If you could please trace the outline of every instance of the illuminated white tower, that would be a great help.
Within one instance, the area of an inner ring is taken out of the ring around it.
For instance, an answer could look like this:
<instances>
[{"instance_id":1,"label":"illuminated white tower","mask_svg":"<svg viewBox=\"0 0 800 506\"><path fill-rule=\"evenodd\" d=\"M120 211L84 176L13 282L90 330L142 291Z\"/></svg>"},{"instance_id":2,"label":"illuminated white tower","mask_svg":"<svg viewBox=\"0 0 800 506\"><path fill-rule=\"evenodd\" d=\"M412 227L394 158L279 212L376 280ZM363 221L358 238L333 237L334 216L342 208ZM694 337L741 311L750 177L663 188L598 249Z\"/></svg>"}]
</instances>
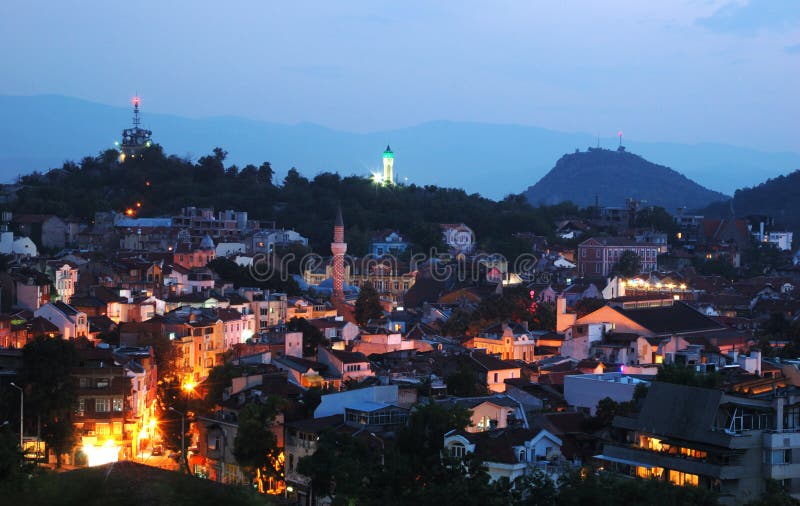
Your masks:
<instances>
[{"instance_id":1,"label":"illuminated white tower","mask_svg":"<svg viewBox=\"0 0 800 506\"><path fill-rule=\"evenodd\" d=\"M383 177L382 181L384 185L393 185L395 181L394 182L393 163L394 159L394 155L389 145L387 145L386 149L383 154Z\"/></svg>"}]
</instances>

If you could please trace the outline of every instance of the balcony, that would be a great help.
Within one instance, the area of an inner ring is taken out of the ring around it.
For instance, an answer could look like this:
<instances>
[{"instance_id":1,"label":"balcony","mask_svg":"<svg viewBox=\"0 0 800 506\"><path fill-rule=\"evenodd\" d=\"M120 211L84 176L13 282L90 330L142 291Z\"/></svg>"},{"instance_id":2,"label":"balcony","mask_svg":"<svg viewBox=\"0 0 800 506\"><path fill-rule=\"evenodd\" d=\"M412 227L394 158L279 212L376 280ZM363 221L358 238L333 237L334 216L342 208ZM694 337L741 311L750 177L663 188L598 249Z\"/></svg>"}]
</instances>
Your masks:
<instances>
[{"instance_id":1,"label":"balcony","mask_svg":"<svg viewBox=\"0 0 800 506\"><path fill-rule=\"evenodd\" d=\"M800 432L796 429L787 429L783 431L765 431L762 436L763 440L763 446L768 449L800 448Z\"/></svg>"},{"instance_id":2,"label":"balcony","mask_svg":"<svg viewBox=\"0 0 800 506\"><path fill-rule=\"evenodd\" d=\"M287 435L285 441L285 447L302 448L310 451L311 452L315 451L317 446L316 441L309 441L300 439L295 436Z\"/></svg>"},{"instance_id":3,"label":"balcony","mask_svg":"<svg viewBox=\"0 0 800 506\"><path fill-rule=\"evenodd\" d=\"M681 457L634 447L630 446L605 443L602 454L611 458L638 464L644 467L662 467L687 473L713 477L721 479L738 479L744 475L744 467L740 465L726 465L714 464L704 460Z\"/></svg>"},{"instance_id":4,"label":"balcony","mask_svg":"<svg viewBox=\"0 0 800 506\"><path fill-rule=\"evenodd\" d=\"M764 478L780 480L795 478L800 478L800 463L787 463L783 464L763 464L763 474Z\"/></svg>"}]
</instances>

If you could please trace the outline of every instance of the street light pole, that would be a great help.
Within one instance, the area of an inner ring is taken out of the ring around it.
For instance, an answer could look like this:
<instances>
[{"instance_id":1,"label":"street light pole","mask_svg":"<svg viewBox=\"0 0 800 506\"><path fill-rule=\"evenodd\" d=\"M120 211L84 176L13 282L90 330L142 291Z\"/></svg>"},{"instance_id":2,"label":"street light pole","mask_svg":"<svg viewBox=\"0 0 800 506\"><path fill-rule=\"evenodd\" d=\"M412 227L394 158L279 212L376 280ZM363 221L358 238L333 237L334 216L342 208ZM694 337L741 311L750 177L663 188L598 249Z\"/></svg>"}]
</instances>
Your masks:
<instances>
[{"instance_id":1,"label":"street light pole","mask_svg":"<svg viewBox=\"0 0 800 506\"><path fill-rule=\"evenodd\" d=\"M13 382L9 384L20 392L20 426L19 430L20 432L19 437L19 441L20 451L24 451L23 446L23 437L24 415L24 390Z\"/></svg>"},{"instance_id":2,"label":"street light pole","mask_svg":"<svg viewBox=\"0 0 800 506\"><path fill-rule=\"evenodd\" d=\"M374 438L378 440L381 444L381 466L384 467L385 463L384 464L385 444L382 438L378 437L374 432L370 432L369 435Z\"/></svg>"},{"instance_id":3,"label":"street light pole","mask_svg":"<svg viewBox=\"0 0 800 506\"><path fill-rule=\"evenodd\" d=\"M181 416L181 459L183 463L189 463L186 459L185 450L185 414L171 407L170 406L169 410Z\"/></svg>"}]
</instances>

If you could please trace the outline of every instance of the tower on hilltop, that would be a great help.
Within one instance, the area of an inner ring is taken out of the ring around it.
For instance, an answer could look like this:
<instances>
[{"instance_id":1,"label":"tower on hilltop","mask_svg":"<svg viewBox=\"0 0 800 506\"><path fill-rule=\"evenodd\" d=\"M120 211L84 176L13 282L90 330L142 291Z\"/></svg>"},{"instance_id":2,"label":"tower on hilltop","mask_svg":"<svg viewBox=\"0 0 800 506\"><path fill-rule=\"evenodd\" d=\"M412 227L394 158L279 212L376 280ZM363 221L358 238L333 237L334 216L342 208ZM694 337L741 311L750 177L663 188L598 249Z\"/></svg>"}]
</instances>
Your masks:
<instances>
[{"instance_id":1,"label":"tower on hilltop","mask_svg":"<svg viewBox=\"0 0 800 506\"><path fill-rule=\"evenodd\" d=\"M339 206L334 226L333 242L331 244L331 250L333 257L333 286L332 301L340 303L344 301L344 256L347 250L347 245L344 241L344 228L341 209Z\"/></svg>"},{"instance_id":2,"label":"tower on hilltop","mask_svg":"<svg viewBox=\"0 0 800 506\"><path fill-rule=\"evenodd\" d=\"M131 100L134 107L133 128L127 128L123 130L121 143L116 143L119 147L120 152L119 159L119 163L123 162L128 158L134 158L140 154L143 150L151 146L151 142L152 131L140 127L141 122L139 109L140 101L140 97L136 96Z\"/></svg>"},{"instance_id":3,"label":"tower on hilltop","mask_svg":"<svg viewBox=\"0 0 800 506\"><path fill-rule=\"evenodd\" d=\"M394 178L393 167L394 155L389 145L387 145L386 149L383 154L383 177L382 182L386 185L392 185L395 183Z\"/></svg>"}]
</instances>

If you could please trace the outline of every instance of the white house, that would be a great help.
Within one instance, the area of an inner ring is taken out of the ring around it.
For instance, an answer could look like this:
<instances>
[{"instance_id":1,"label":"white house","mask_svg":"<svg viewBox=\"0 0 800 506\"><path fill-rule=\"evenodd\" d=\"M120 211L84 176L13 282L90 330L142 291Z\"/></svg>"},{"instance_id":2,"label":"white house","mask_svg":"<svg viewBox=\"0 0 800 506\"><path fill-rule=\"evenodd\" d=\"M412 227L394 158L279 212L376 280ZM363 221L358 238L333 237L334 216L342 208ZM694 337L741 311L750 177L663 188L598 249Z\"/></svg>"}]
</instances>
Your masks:
<instances>
[{"instance_id":1,"label":"white house","mask_svg":"<svg viewBox=\"0 0 800 506\"><path fill-rule=\"evenodd\" d=\"M524 407L519 401L505 394L497 394L489 396L458 398L450 398L434 402L449 406L457 405L471 412L471 425L465 429L466 433L481 432L499 429L514 428L528 428L528 422Z\"/></svg>"},{"instance_id":2,"label":"white house","mask_svg":"<svg viewBox=\"0 0 800 506\"><path fill-rule=\"evenodd\" d=\"M34 316L39 317L43 317L58 327L64 339L72 339L78 337L84 337L88 336L88 321L86 313L82 312L63 302L46 303L34 312Z\"/></svg>"},{"instance_id":3,"label":"white house","mask_svg":"<svg viewBox=\"0 0 800 506\"><path fill-rule=\"evenodd\" d=\"M239 242L222 242L216 245L216 258L225 258L237 255L245 254L246 250L246 246L245 243Z\"/></svg>"},{"instance_id":4,"label":"white house","mask_svg":"<svg viewBox=\"0 0 800 506\"><path fill-rule=\"evenodd\" d=\"M334 318L318 318L309 320L309 323L320 331L326 339L333 341L341 340L346 343L349 343L358 337L360 330L358 326L350 322Z\"/></svg>"},{"instance_id":5,"label":"white house","mask_svg":"<svg viewBox=\"0 0 800 506\"><path fill-rule=\"evenodd\" d=\"M496 481L505 477L512 483L518 478L531 473L539 468L555 479L567 468L567 463L561 453L562 440L545 429L534 430L518 428L476 433L469 433L459 430L450 431L444 435L444 450L450 457L461 458L473 453L480 457L491 481Z\"/></svg>"},{"instance_id":6,"label":"white house","mask_svg":"<svg viewBox=\"0 0 800 506\"><path fill-rule=\"evenodd\" d=\"M34 257L38 256L38 251L34 242L29 237L22 237L14 238L13 232L3 232L0 235L0 253L5 254L16 254Z\"/></svg>"},{"instance_id":7,"label":"white house","mask_svg":"<svg viewBox=\"0 0 800 506\"><path fill-rule=\"evenodd\" d=\"M343 382L349 380L360 381L367 377L374 376L374 372L371 370L370 363L366 356L361 353L331 349L330 350L321 346L318 349L318 361L328 367L330 372L340 377Z\"/></svg>"},{"instance_id":8,"label":"white house","mask_svg":"<svg viewBox=\"0 0 800 506\"><path fill-rule=\"evenodd\" d=\"M275 246L287 246L292 244L296 244L304 246L308 246L308 239L302 236L294 230L276 229L270 230L262 230L253 234L250 244L250 252L255 253L273 253Z\"/></svg>"},{"instance_id":9,"label":"white house","mask_svg":"<svg viewBox=\"0 0 800 506\"><path fill-rule=\"evenodd\" d=\"M557 259L552 263L556 268L567 269L572 269L576 267L576 264L571 262L561 255L559 254Z\"/></svg>"},{"instance_id":10,"label":"white house","mask_svg":"<svg viewBox=\"0 0 800 506\"><path fill-rule=\"evenodd\" d=\"M54 266L55 287L60 299L65 302L69 302L75 291L78 282L79 272L77 268L65 262L59 266Z\"/></svg>"}]
</instances>

